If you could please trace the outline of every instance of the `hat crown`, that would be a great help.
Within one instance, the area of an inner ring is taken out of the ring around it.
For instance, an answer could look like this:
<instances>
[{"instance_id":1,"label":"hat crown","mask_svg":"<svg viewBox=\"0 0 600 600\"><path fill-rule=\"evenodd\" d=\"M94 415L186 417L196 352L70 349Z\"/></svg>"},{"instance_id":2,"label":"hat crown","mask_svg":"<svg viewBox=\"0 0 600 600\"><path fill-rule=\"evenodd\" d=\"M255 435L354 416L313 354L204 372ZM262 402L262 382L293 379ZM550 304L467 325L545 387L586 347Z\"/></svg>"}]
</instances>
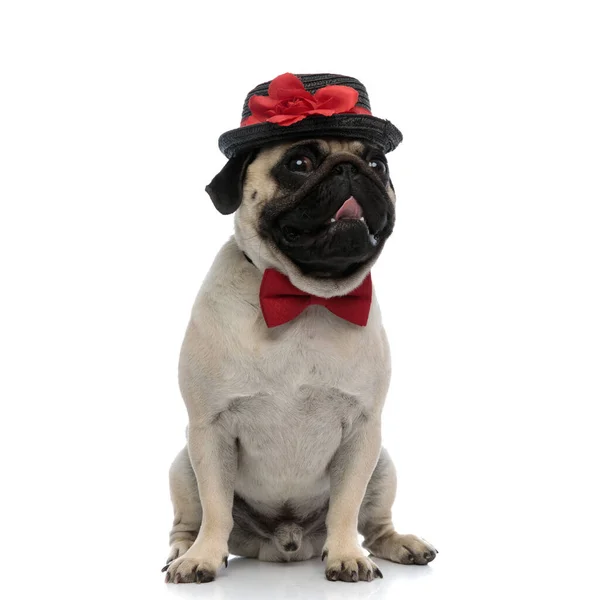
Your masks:
<instances>
[{"instance_id":1,"label":"hat crown","mask_svg":"<svg viewBox=\"0 0 600 600\"><path fill-rule=\"evenodd\" d=\"M318 137L327 138L343 138L361 141L386 153L392 151L402 140L402 134L390 121L374 116L371 112L369 97L365 87L360 81L352 77L327 73L295 75L289 72L258 85L246 95L242 112L242 120L239 127L225 132L219 137L219 147L228 159L268 145L288 141Z\"/></svg>"},{"instance_id":2,"label":"hat crown","mask_svg":"<svg viewBox=\"0 0 600 600\"><path fill-rule=\"evenodd\" d=\"M326 73L318 74L294 74L302 83L307 91L313 94L318 90L324 87L333 85L350 87L354 89L358 92L358 100L356 106L369 110L371 110L369 98L366 88L360 81L352 77L341 75ZM249 106L249 101L252 96L268 96L268 90L272 81L268 81L258 85L248 93L245 99L242 114L242 121L250 116L251 112Z\"/></svg>"}]
</instances>

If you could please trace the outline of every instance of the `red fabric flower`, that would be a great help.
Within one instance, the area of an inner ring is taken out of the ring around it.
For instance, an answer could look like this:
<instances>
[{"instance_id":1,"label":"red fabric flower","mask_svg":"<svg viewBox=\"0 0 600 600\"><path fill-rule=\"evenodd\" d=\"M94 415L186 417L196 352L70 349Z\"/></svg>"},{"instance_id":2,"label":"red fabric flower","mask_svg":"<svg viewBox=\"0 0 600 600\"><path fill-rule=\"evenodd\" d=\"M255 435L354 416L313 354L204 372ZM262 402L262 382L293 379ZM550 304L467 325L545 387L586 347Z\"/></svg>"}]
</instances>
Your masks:
<instances>
[{"instance_id":1,"label":"red fabric flower","mask_svg":"<svg viewBox=\"0 0 600 600\"><path fill-rule=\"evenodd\" d=\"M248 105L252 115L242 121L241 127L266 122L287 126L300 121L310 115L318 115L329 116L342 113L371 114L369 110L356 106L359 96L356 90L348 86L333 85L324 87L318 90L313 94L307 91L299 78L290 73L286 73L275 78L268 87L268 96L255 95L250 98Z\"/></svg>"}]
</instances>

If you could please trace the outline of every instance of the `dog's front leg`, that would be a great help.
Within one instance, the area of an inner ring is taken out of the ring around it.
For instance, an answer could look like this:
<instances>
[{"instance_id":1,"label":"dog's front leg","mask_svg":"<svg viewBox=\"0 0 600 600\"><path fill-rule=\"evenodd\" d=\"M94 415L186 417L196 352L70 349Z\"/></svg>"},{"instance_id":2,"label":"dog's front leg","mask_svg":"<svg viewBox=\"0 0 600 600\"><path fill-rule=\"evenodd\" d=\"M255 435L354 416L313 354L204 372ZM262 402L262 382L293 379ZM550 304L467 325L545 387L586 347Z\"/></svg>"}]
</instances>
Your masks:
<instances>
[{"instance_id":1,"label":"dog's front leg","mask_svg":"<svg viewBox=\"0 0 600 600\"><path fill-rule=\"evenodd\" d=\"M382 577L381 572L375 563L365 556L358 542L357 531L359 510L370 478L376 465L381 449L381 424L378 416L365 417L352 426L352 430L342 442L335 455L330 466L330 500L326 523L327 527L327 537L322 557L327 557L326 576L329 580L357 581L361 580L370 581L377 577Z\"/></svg>"},{"instance_id":2,"label":"dog's front leg","mask_svg":"<svg viewBox=\"0 0 600 600\"><path fill-rule=\"evenodd\" d=\"M213 580L220 565L227 565L228 551L228 539L233 525L232 510L235 476L237 468L237 451L234 437L217 423L213 422L197 426L190 425L188 435L188 447L191 461L197 480L202 509L202 520L199 533L195 541L185 554L171 563L167 569L166 581L177 583L192 582L206 583Z\"/></svg>"}]
</instances>

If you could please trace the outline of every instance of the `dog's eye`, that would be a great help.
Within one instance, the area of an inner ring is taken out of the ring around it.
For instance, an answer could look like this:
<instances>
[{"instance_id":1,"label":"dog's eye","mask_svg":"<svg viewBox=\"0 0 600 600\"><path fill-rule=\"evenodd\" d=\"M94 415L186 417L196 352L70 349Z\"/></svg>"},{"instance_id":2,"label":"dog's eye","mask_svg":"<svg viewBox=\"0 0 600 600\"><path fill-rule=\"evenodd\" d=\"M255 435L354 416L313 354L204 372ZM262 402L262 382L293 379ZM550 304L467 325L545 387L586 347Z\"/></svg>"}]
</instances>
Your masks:
<instances>
[{"instance_id":1,"label":"dog's eye","mask_svg":"<svg viewBox=\"0 0 600 600\"><path fill-rule=\"evenodd\" d=\"M379 159L373 159L368 162L369 167L373 169L378 173L384 175L387 171L387 166L385 162Z\"/></svg>"},{"instance_id":2,"label":"dog's eye","mask_svg":"<svg viewBox=\"0 0 600 600\"><path fill-rule=\"evenodd\" d=\"M291 172L307 173L313 170L313 163L311 159L305 156L298 156L291 159L288 163L287 167Z\"/></svg>"}]
</instances>

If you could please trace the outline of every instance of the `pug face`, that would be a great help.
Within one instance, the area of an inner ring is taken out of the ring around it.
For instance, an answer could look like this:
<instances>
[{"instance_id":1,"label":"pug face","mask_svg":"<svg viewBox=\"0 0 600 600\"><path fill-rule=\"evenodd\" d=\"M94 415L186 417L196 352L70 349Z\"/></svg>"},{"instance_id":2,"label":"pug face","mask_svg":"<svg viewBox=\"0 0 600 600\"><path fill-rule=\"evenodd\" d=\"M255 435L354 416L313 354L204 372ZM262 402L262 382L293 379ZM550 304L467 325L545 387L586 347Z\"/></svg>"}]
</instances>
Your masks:
<instances>
[{"instance_id":1,"label":"pug face","mask_svg":"<svg viewBox=\"0 0 600 600\"><path fill-rule=\"evenodd\" d=\"M207 188L218 209L224 213L236 211L235 220L237 243L259 269L274 267L286 274L296 286L309 292L327 296L345 293L360 283L377 258L393 229L395 214L395 197L384 154L360 141L314 139L286 143L264 148L253 155L231 159L224 169Z\"/></svg>"}]
</instances>

